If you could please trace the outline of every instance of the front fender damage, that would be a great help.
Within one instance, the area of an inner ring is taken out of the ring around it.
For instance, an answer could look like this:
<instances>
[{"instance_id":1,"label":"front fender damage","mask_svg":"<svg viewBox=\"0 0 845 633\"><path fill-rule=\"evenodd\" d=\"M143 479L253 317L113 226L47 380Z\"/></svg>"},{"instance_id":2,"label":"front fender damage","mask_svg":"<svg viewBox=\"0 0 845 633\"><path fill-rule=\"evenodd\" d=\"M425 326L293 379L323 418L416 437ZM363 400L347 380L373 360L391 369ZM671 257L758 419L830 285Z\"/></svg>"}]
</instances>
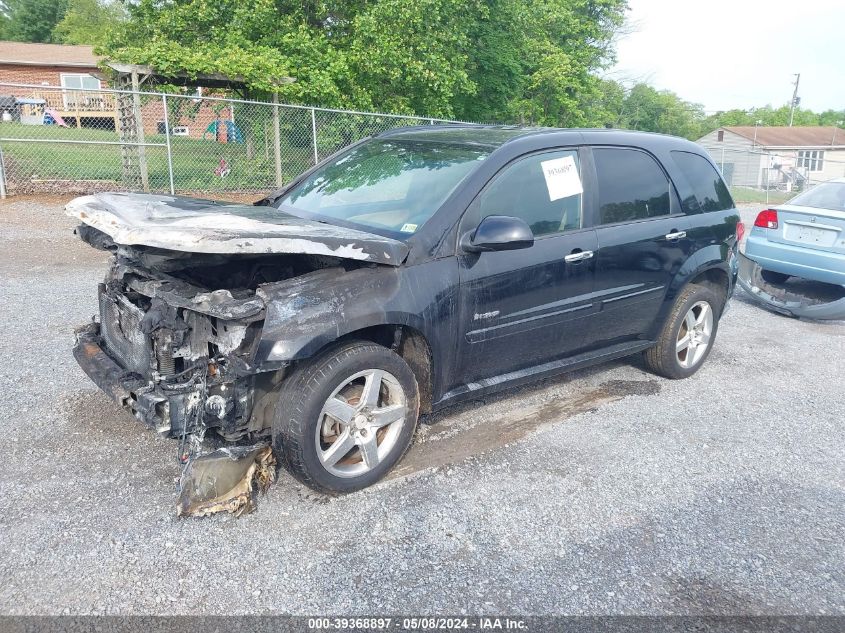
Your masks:
<instances>
[{"instance_id":1,"label":"front fender damage","mask_svg":"<svg viewBox=\"0 0 845 633\"><path fill-rule=\"evenodd\" d=\"M845 286L838 286L830 284L821 284L810 282L778 284L767 283L762 277L762 268L758 263L740 254L738 282L745 292L758 304L772 311L792 317L822 320L836 320L845 319Z\"/></svg>"}]
</instances>

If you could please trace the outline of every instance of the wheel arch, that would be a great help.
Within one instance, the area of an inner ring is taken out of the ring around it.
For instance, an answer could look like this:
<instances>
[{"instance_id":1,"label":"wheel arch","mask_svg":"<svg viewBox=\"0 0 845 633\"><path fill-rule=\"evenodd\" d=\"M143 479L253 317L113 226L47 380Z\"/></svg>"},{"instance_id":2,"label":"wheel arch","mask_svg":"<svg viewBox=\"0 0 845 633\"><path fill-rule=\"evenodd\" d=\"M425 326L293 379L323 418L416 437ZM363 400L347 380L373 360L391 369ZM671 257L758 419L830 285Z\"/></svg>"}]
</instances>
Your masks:
<instances>
[{"instance_id":1,"label":"wheel arch","mask_svg":"<svg viewBox=\"0 0 845 633\"><path fill-rule=\"evenodd\" d=\"M732 291L733 286L728 264L724 260L711 261L701 264L701 258L694 256L688 259L675 276L665 296L663 304L648 336L653 341L663 327L671 312L672 307L676 299L683 290L691 284L701 284L706 285L723 298L720 307L720 313L724 310L724 306Z\"/></svg>"},{"instance_id":2,"label":"wheel arch","mask_svg":"<svg viewBox=\"0 0 845 633\"><path fill-rule=\"evenodd\" d=\"M730 276L728 272L725 268L718 266L712 266L701 270L684 285L692 284L703 285L708 287L721 298L721 302L719 306L719 314L723 311L731 290Z\"/></svg>"},{"instance_id":3,"label":"wheel arch","mask_svg":"<svg viewBox=\"0 0 845 633\"><path fill-rule=\"evenodd\" d=\"M417 380L419 391L421 412L426 413L430 411L433 398L433 368L434 362L432 348L428 339L419 327L400 322L378 324L352 329L337 337L327 341L323 340L320 346L308 351L308 358L319 355L330 348L346 342L358 340L373 342L395 352L409 365Z\"/></svg>"}]
</instances>

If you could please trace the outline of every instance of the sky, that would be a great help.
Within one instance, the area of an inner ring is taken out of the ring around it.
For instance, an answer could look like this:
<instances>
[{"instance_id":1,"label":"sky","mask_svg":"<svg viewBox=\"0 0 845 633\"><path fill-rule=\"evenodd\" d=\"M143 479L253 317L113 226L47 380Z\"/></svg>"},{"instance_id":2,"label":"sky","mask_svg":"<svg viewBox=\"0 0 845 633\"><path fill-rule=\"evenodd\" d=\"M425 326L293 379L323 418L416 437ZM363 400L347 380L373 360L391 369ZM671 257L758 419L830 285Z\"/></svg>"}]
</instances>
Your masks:
<instances>
[{"instance_id":1,"label":"sky","mask_svg":"<svg viewBox=\"0 0 845 633\"><path fill-rule=\"evenodd\" d=\"M626 31L617 41L617 64L606 73L608 77L625 82L645 81L657 88L671 90L687 101L702 104L707 111L760 107L769 104L775 107L788 103L792 96L794 73L801 73L799 89L800 106L816 111L845 109L845 0L804 0L800 2L745 0L711 0L695 2L688 0L629 0Z\"/></svg>"}]
</instances>

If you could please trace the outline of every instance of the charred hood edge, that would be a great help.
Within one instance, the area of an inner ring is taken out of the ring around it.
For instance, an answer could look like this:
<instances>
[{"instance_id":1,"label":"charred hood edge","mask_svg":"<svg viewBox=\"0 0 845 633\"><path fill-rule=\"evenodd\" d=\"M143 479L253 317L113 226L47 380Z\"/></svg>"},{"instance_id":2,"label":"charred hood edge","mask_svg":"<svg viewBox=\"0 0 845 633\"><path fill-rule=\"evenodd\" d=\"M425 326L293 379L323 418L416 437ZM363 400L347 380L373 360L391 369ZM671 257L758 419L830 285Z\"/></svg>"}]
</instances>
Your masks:
<instances>
[{"instance_id":1,"label":"charred hood edge","mask_svg":"<svg viewBox=\"0 0 845 633\"><path fill-rule=\"evenodd\" d=\"M175 251L212 254L301 254L322 255L399 266L408 255L409 247L401 241L366 232L295 217L271 207L231 204L188 197L137 193L104 193L76 198L66 205L66 214L108 235L115 243L128 246L142 245Z\"/></svg>"}]
</instances>

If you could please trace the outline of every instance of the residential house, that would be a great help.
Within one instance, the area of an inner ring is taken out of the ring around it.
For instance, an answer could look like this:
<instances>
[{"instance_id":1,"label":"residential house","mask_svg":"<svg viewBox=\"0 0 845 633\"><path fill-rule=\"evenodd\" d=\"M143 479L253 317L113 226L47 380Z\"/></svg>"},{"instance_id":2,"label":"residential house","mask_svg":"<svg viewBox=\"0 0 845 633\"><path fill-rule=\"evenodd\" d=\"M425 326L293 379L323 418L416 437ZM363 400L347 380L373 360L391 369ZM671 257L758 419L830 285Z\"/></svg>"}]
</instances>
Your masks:
<instances>
[{"instance_id":1,"label":"residential house","mask_svg":"<svg viewBox=\"0 0 845 633\"><path fill-rule=\"evenodd\" d=\"M719 166L728 184L734 186L777 189L788 191L831 179L845 176L845 130L837 127L811 126L800 127L770 126L733 126L719 128L699 139L698 143L706 149L715 163Z\"/></svg>"},{"instance_id":2,"label":"residential house","mask_svg":"<svg viewBox=\"0 0 845 633\"><path fill-rule=\"evenodd\" d=\"M28 108L43 102L38 114L48 113L47 121L58 119L70 126L115 130L118 125L117 102L113 93L99 92L108 88L107 76L100 67L103 58L94 55L92 46L28 43L0 41L0 96L12 97L28 103ZM197 138L207 137L224 139L226 126L217 125L214 132L206 134L209 125L218 120L233 120L234 113L227 107L215 109L212 102L195 100L193 107L183 108L188 113L170 124L172 134ZM145 99L142 108L143 129L147 135L164 134L164 106L158 99Z\"/></svg>"}]
</instances>

